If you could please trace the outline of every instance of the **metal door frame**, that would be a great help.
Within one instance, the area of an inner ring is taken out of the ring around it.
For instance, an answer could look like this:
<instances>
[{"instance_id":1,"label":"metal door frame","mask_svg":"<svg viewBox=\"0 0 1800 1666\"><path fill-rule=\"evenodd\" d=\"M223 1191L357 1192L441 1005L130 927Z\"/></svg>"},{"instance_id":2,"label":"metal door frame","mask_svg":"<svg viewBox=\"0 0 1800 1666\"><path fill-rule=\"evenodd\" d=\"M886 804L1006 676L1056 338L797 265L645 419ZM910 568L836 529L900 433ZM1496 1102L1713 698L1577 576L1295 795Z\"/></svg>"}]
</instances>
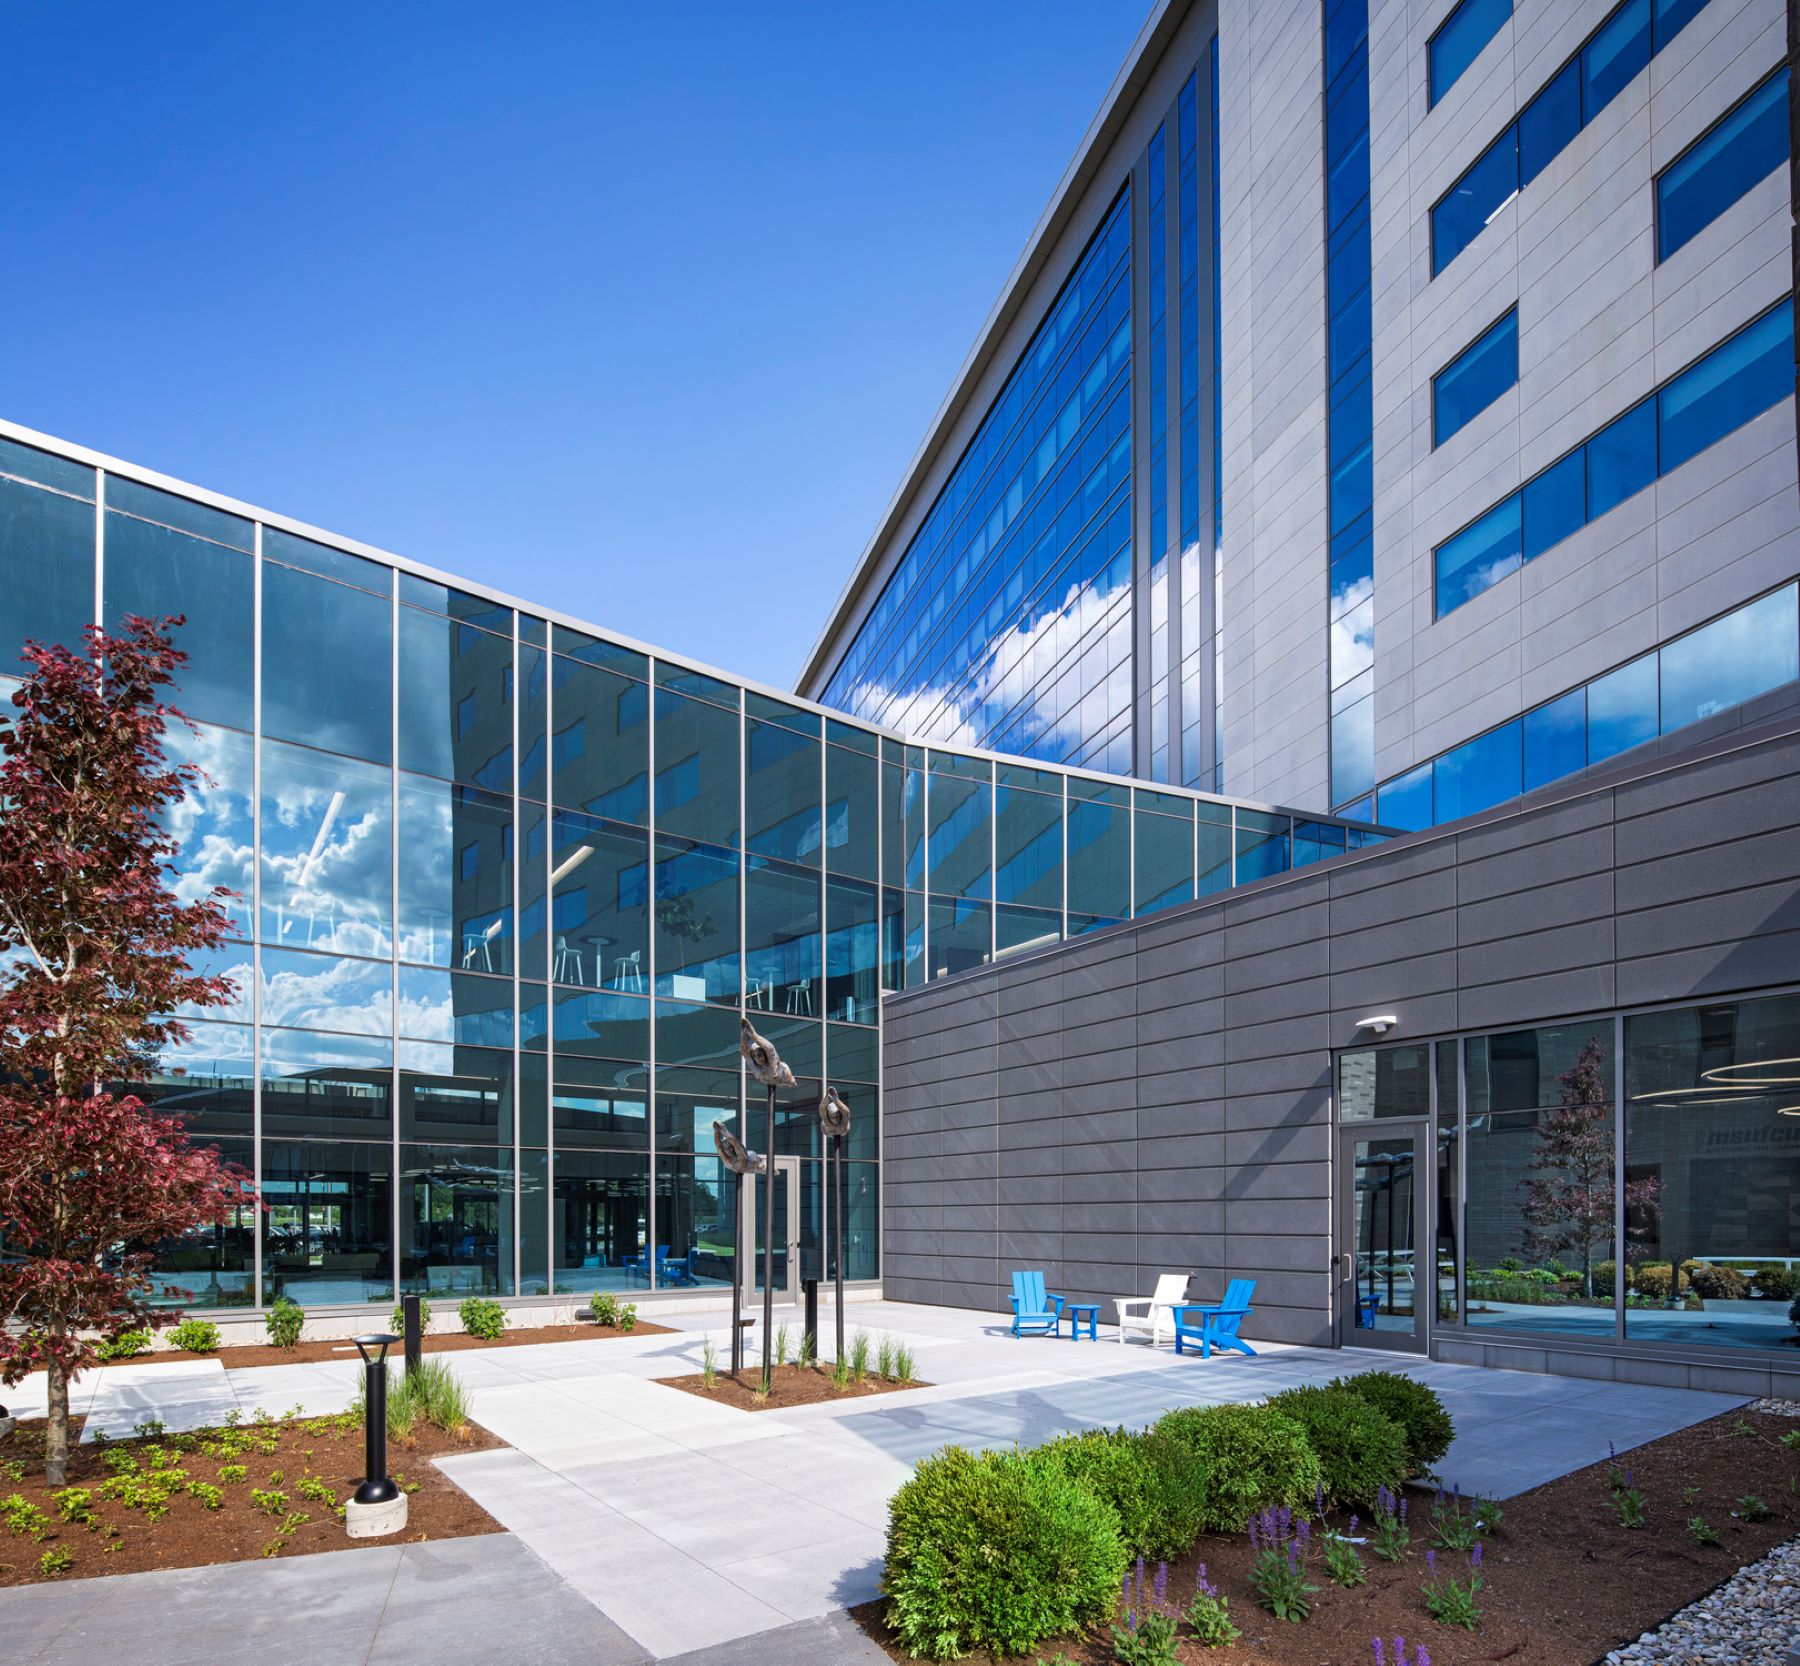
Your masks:
<instances>
[{"instance_id":1,"label":"metal door frame","mask_svg":"<svg viewBox=\"0 0 1800 1666\"><path fill-rule=\"evenodd\" d=\"M799 1293L800 1220L802 1207L800 1158L795 1156L773 1156L772 1161L778 1187L785 1186L787 1192L785 1282L777 1285L775 1293L778 1300L797 1300ZM764 1191L763 1176L745 1177L741 1191L741 1206L744 1212L740 1239L745 1245L745 1265L742 1270L742 1287L745 1300L760 1299L761 1250L756 1228Z\"/></svg>"},{"instance_id":2,"label":"metal door frame","mask_svg":"<svg viewBox=\"0 0 1800 1666\"><path fill-rule=\"evenodd\" d=\"M1430 1118L1412 1119L1374 1119L1341 1125L1337 1128L1335 1221L1338 1252L1333 1261L1333 1326L1335 1341L1339 1347L1364 1347L1422 1355L1428 1353L1430 1325L1437 1296L1436 1246L1431 1234L1431 1195L1436 1176ZM1407 1140L1413 1143L1412 1209L1414 1326L1411 1332L1357 1327L1354 1146L1357 1141Z\"/></svg>"}]
</instances>

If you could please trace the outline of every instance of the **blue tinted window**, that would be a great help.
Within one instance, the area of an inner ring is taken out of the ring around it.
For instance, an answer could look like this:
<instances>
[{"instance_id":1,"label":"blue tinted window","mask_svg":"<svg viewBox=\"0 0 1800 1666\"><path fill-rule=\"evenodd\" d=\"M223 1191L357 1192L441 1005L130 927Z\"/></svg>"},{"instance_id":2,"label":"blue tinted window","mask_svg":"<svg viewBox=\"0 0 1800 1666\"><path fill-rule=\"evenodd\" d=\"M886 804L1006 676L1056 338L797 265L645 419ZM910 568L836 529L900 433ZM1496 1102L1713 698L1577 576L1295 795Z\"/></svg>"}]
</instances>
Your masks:
<instances>
[{"instance_id":1,"label":"blue tinted window","mask_svg":"<svg viewBox=\"0 0 1800 1666\"><path fill-rule=\"evenodd\" d=\"M1654 0L1653 50L1660 52L1686 24L1701 10L1707 0Z\"/></svg>"},{"instance_id":2,"label":"blue tinted window","mask_svg":"<svg viewBox=\"0 0 1800 1666\"><path fill-rule=\"evenodd\" d=\"M1588 511L1590 519L1599 517L1652 482L1657 474L1655 400L1645 400L1602 430L1587 443Z\"/></svg>"},{"instance_id":3,"label":"blue tinted window","mask_svg":"<svg viewBox=\"0 0 1800 1666\"><path fill-rule=\"evenodd\" d=\"M1432 809L1433 769L1428 762L1381 785L1377 799L1375 819L1383 825L1404 830L1415 830L1430 826L1433 820Z\"/></svg>"},{"instance_id":4,"label":"blue tinted window","mask_svg":"<svg viewBox=\"0 0 1800 1666\"><path fill-rule=\"evenodd\" d=\"M1792 306L1784 302L1749 325L1669 383L1659 395L1661 466L1666 473L1795 391Z\"/></svg>"},{"instance_id":5,"label":"blue tinted window","mask_svg":"<svg viewBox=\"0 0 1800 1666\"><path fill-rule=\"evenodd\" d=\"M1581 128L1581 90L1579 59L1570 62L1525 108L1519 120L1519 169L1521 186L1528 184L1560 153Z\"/></svg>"},{"instance_id":6,"label":"blue tinted window","mask_svg":"<svg viewBox=\"0 0 1800 1666\"><path fill-rule=\"evenodd\" d=\"M389 603L381 597L266 561L263 568L261 684L263 733L386 764L392 753L392 622Z\"/></svg>"},{"instance_id":7,"label":"blue tinted window","mask_svg":"<svg viewBox=\"0 0 1800 1666\"><path fill-rule=\"evenodd\" d=\"M1373 783L1374 768L1373 697L1371 693L1332 716L1330 728L1331 742L1331 779L1334 798L1367 791Z\"/></svg>"},{"instance_id":8,"label":"blue tinted window","mask_svg":"<svg viewBox=\"0 0 1800 1666\"><path fill-rule=\"evenodd\" d=\"M1657 655L1653 652L1588 684L1588 762L1596 764L1655 737L1659 733Z\"/></svg>"},{"instance_id":9,"label":"blue tinted window","mask_svg":"<svg viewBox=\"0 0 1800 1666\"><path fill-rule=\"evenodd\" d=\"M1523 718L1523 788L1528 791L1584 768L1586 761L1586 688L1579 688L1528 713Z\"/></svg>"},{"instance_id":10,"label":"blue tinted window","mask_svg":"<svg viewBox=\"0 0 1800 1666\"><path fill-rule=\"evenodd\" d=\"M1465 71L1512 13L1511 0L1462 0L1433 36L1428 46L1430 103L1435 105Z\"/></svg>"},{"instance_id":11,"label":"blue tinted window","mask_svg":"<svg viewBox=\"0 0 1800 1666\"><path fill-rule=\"evenodd\" d=\"M1628 0L1596 32L1581 52L1583 124L1590 121L1618 94L1638 72L1647 66L1651 55L1650 0Z\"/></svg>"},{"instance_id":12,"label":"blue tinted window","mask_svg":"<svg viewBox=\"0 0 1800 1666\"><path fill-rule=\"evenodd\" d=\"M1436 549L1437 614L1440 618L1516 570L1521 563L1521 501L1515 493Z\"/></svg>"},{"instance_id":13,"label":"blue tinted window","mask_svg":"<svg viewBox=\"0 0 1800 1666\"><path fill-rule=\"evenodd\" d=\"M1325 23L1325 83L1330 86L1358 46L1366 40L1367 26L1367 9L1362 0L1338 0L1328 8Z\"/></svg>"},{"instance_id":14,"label":"blue tinted window","mask_svg":"<svg viewBox=\"0 0 1800 1666\"><path fill-rule=\"evenodd\" d=\"M1531 481L1524 487L1523 557L1528 562L1581 527L1587 521L1585 448L1578 448Z\"/></svg>"},{"instance_id":15,"label":"blue tinted window","mask_svg":"<svg viewBox=\"0 0 1800 1666\"><path fill-rule=\"evenodd\" d=\"M1789 146L1787 97L1789 77L1786 67L1761 85L1672 164L1657 180L1658 259L1668 258L1788 158Z\"/></svg>"},{"instance_id":16,"label":"blue tinted window","mask_svg":"<svg viewBox=\"0 0 1800 1666\"><path fill-rule=\"evenodd\" d=\"M1481 335L1438 374L1433 383L1434 443L1441 445L1518 380L1517 312L1516 307Z\"/></svg>"},{"instance_id":17,"label":"blue tinted window","mask_svg":"<svg viewBox=\"0 0 1800 1666\"><path fill-rule=\"evenodd\" d=\"M1661 729L1665 732L1696 722L1800 677L1800 617L1796 611L1796 587L1791 584L1666 645L1661 652L1660 697Z\"/></svg>"},{"instance_id":18,"label":"blue tinted window","mask_svg":"<svg viewBox=\"0 0 1800 1666\"><path fill-rule=\"evenodd\" d=\"M1442 823L1470 815L1520 795L1522 778L1520 722L1515 720L1437 758L1434 767L1434 804L1436 820Z\"/></svg>"},{"instance_id":19,"label":"blue tinted window","mask_svg":"<svg viewBox=\"0 0 1800 1666\"><path fill-rule=\"evenodd\" d=\"M1516 125L1500 136L1432 210L1432 245L1433 273L1441 272L1476 236L1517 191L1519 175L1518 136Z\"/></svg>"}]
</instances>

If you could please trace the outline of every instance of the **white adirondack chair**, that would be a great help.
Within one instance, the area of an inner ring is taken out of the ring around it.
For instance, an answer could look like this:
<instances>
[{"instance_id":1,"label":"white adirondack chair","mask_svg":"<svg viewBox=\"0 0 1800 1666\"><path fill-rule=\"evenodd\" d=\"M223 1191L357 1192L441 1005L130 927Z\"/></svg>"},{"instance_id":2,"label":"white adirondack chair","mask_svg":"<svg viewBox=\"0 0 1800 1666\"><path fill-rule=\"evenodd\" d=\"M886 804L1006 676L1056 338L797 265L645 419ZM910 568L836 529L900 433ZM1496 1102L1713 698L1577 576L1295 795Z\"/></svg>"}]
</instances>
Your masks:
<instances>
[{"instance_id":1,"label":"white adirondack chair","mask_svg":"<svg viewBox=\"0 0 1800 1666\"><path fill-rule=\"evenodd\" d=\"M1146 1297L1115 1298L1119 1338L1122 1345L1129 1334L1142 1336L1156 1347L1174 1339L1175 1323L1172 1310L1186 1301L1187 1273L1165 1273L1159 1275L1154 1294Z\"/></svg>"}]
</instances>

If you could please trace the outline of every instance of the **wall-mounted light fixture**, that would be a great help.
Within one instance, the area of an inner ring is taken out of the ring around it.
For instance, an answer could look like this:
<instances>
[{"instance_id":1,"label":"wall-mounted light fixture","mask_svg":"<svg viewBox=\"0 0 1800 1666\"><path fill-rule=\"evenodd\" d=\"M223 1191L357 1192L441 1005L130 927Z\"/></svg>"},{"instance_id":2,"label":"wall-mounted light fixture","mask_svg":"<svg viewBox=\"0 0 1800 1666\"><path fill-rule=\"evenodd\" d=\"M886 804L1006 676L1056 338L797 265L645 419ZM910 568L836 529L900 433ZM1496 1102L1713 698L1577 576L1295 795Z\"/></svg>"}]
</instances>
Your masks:
<instances>
[{"instance_id":1,"label":"wall-mounted light fixture","mask_svg":"<svg viewBox=\"0 0 1800 1666\"><path fill-rule=\"evenodd\" d=\"M1398 1019L1396 1014L1380 1014L1365 1017L1356 1021L1355 1028L1360 1031L1367 1031L1378 1038L1397 1026Z\"/></svg>"}]
</instances>

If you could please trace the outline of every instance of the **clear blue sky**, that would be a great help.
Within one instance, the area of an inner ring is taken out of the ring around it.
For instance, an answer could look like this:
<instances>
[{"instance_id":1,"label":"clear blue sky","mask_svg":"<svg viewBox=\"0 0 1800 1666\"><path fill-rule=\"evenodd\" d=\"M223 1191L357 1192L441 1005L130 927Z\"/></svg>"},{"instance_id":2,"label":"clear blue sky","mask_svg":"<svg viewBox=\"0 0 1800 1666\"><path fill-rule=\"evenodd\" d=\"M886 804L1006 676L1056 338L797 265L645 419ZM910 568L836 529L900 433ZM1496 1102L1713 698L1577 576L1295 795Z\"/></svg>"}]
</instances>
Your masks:
<instances>
[{"instance_id":1,"label":"clear blue sky","mask_svg":"<svg viewBox=\"0 0 1800 1666\"><path fill-rule=\"evenodd\" d=\"M539 600L779 686L788 686L1148 8L1147 0L781 5L96 5L63 0L10 9L0 90L9 226L0 250L5 416Z\"/></svg>"}]
</instances>

